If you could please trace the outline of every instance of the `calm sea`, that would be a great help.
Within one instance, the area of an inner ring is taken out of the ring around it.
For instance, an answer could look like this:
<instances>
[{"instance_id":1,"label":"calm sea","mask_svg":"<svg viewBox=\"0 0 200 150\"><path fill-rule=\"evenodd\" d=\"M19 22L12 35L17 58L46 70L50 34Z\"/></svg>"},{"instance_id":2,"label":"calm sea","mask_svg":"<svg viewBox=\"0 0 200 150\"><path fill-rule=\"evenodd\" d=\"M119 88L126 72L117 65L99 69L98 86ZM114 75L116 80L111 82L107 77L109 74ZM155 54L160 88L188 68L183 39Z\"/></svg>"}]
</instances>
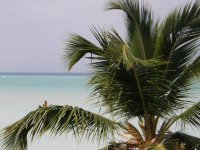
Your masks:
<instances>
[{"instance_id":1,"label":"calm sea","mask_svg":"<svg viewBox=\"0 0 200 150\"><path fill-rule=\"evenodd\" d=\"M91 110L94 108L86 102L89 100L89 89L87 86L88 75L0 75L0 129L16 121L25 115L32 110L34 110L46 100L49 104L53 104L64 105L64 104L86 108ZM89 143L83 142L77 145L77 141L74 139L73 135L56 137L55 139L47 135L40 138L36 138L34 142L29 146L29 150L46 150L44 149L53 150L67 150L65 149L74 150L78 149L81 150L91 150L98 149L96 144Z\"/></svg>"},{"instance_id":2,"label":"calm sea","mask_svg":"<svg viewBox=\"0 0 200 150\"><path fill-rule=\"evenodd\" d=\"M87 102L90 98L89 96L90 90L87 85L88 75L0 75L0 129L6 126L19 119L32 110L37 109L38 105L42 105L45 100L50 104L55 104L62 105L66 104L74 106L78 106L87 109L91 111L95 111L93 106L88 104ZM76 141L72 135L66 136L68 137L62 136L54 138L51 138L47 135L37 139L30 145L29 150L46 150L44 149L53 150L77 150L75 149L84 150L91 150L98 149L97 144L93 144L89 142L84 141L77 145ZM193 134L200 137L200 131L193 129L188 131ZM197 97L199 102L199 97L196 95L195 97Z\"/></svg>"}]
</instances>

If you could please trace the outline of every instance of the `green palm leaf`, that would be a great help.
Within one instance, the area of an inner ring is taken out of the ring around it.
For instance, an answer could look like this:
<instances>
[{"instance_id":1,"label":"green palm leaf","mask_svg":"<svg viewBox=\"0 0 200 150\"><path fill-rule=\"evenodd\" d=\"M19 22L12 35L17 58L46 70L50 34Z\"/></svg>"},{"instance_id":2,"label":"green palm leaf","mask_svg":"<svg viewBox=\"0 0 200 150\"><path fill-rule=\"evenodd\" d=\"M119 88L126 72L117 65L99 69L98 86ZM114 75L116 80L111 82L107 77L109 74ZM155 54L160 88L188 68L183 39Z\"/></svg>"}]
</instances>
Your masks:
<instances>
[{"instance_id":1,"label":"green palm leaf","mask_svg":"<svg viewBox=\"0 0 200 150\"><path fill-rule=\"evenodd\" d=\"M184 6L183 8L173 11L160 26L156 46L155 56L162 56L164 60L165 60L169 63L165 66L166 74L166 78L169 79L173 81L184 69L191 61L197 51L197 47L199 47L199 42L197 42L200 35L199 21L200 13L199 6L200 8L200 4L197 0L193 5L190 3Z\"/></svg>"},{"instance_id":2,"label":"green palm leaf","mask_svg":"<svg viewBox=\"0 0 200 150\"><path fill-rule=\"evenodd\" d=\"M9 149L7 150L16 149L23 150L27 149L27 136L29 135L33 138L37 136L41 136L48 131L52 134L57 135L66 134L72 131L77 138L81 138L83 136L89 139L95 139L95 137L98 141L105 140L109 137L114 135L114 133L118 131L122 126L118 123L114 121L108 119L102 116L90 112L77 107L68 106L68 105L63 106L51 105L53 106L39 108L31 112L26 116L20 120L11 125L7 127L2 131L1 136L3 136L2 145L3 149Z\"/></svg>"},{"instance_id":3,"label":"green palm leaf","mask_svg":"<svg viewBox=\"0 0 200 150\"><path fill-rule=\"evenodd\" d=\"M69 71L73 66L73 65L77 63L80 59L88 53L98 54L101 50L101 48L96 46L96 45L89 41L83 37L79 35L75 34L72 34L69 39L68 42L67 55L65 55L66 60L70 60L69 63L69 67L68 65Z\"/></svg>"},{"instance_id":4,"label":"green palm leaf","mask_svg":"<svg viewBox=\"0 0 200 150\"><path fill-rule=\"evenodd\" d=\"M164 144L168 149L173 149L177 148L177 149L181 146L185 146L183 147L187 150L200 150L200 138L199 138L185 134L186 133L176 132L170 135L165 139Z\"/></svg>"},{"instance_id":5,"label":"green palm leaf","mask_svg":"<svg viewBox=\"0 0 200 150\"><path fill-rule=\"evenodd\" d=\"M181 120L181 124L182 122L185 126L185 124L192 125L198 128L200 127L200 101L196 103L192 106L187 109L182 113L178 116L178 120L179 119Z\"/></svg>"},{"instance_id":6,"label":"green palm leaf","mask_svg":"<svg viewBox=\"0 0 200 150\"><path fill-rule=\"evenodd\" d=\"M154 33L157 29L157 23L154 23L152 10L147 7L143 4L144 5L140 5L139 0L131 1L133 0L127 0L121 1L117 0L119 1L115 1L108 3L107 10L113 9L117 9L122 10L125 14L127 33L128 37L127 38L127 42L131 48L134 52L135 56L141 59L151 59L153 54L154 48L154 42L155 38Z\"/></svg>"}]
</instances>

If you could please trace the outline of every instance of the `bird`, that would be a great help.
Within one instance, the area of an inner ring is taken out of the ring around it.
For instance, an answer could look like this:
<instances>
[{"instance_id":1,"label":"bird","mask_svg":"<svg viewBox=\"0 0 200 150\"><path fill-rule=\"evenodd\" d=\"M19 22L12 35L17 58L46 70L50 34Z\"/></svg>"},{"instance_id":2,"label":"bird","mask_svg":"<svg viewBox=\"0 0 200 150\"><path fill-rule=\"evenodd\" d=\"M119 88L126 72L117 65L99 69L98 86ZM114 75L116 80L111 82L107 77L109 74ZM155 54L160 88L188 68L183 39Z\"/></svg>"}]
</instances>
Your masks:
<instances>
[{"instance_id":1,"label":"bird","mask_svg":"<svg viewBox=\"0 0 200 150\"><path fill-rule=\"evenodd\" d=\"M45 99L43 106L43 107L47 107L48 105L46 100Z\"/></svg>"},{"instance_id":2,"label":"bird","mask_svg":"<svg viewBox=\"0 0 200 150\"><path fill-rule=\"evenodd\" d=\"M48 106L46 99L43 104L44 105L39 105L38 109L39 108L43 108Z\"/></svg>"}]
</instances>

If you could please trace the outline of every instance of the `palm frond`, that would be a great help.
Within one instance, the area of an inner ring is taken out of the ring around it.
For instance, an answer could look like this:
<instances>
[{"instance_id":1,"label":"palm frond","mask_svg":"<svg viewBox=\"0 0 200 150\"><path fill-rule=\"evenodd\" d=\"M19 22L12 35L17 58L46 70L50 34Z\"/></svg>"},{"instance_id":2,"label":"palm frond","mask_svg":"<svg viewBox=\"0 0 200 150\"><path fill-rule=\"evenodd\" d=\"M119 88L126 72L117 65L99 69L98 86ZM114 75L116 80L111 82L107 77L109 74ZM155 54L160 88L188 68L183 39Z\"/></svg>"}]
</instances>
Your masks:
<instances>
[{"instance_id":1,"label":"palm frond","mask_svg":"<svg viewBox=\"0 0 200 150\"><path fill-rule=\"evenodd\" d=\"M189 150L199 150L200 148L200 138L199 138L185 134L186 133L176 132L174 133L173 133L167 137L163 143L166 147L168 149L177 149L181 147L184 149Z\"/></svg>"},{"instance_id":2,"label":"palm frond","mask_svg":"<svg viewBox=\"0 0 200 150\"><path fill-rule=\"evenodd\" d=\"M158 134L156 137L156 142L160 143L161 141L167 137L168 137L168 134L166 134L172 125L176 122L180 121L182 127L185 127L185 125L190 125L190 126L192 125L197 128L199 128L200 126L200 102L195 103L193 106L192 106L187 109L183 112L176 116L174 116L170 118L169 119L164 121L161 126Z\"/></svg>"},{"instance_id":3,"label":"palm frond","mask_svg":"<svg viewBox=\"0 0 200 150\"><path fill-rule=\"evenodd\" d=\"M95 69L96 69L90 81L90 85L92 85L94 98L102 98L98 101L101 106L106 106L108 113L112 113L123 116L123 113L126 117L130 116L133 117L139 115L144 115L144 111L149 114L153 114L157 116L163 115L167 112L173 111L174 107L181 106L177 105L178 101L176 101L171 104L170 100L165 99L165 95L164 95L166 91L170 91L170 89L167 85L166 81L163 81L162 74L162 70L158 71L156 66L146 67L140 64L134 64L134 67L128 70L121 62L119 65L113 63L110 68L110 64L104 61L105 62L98 62L93 64Z\"/></svg>"},{"instance_id":4,"label":"palm frond","mask_svg":"<svg viewBox=\"0 0 200 150\"><path fill-rule=\"evenodd\" d=\"M1 131L2 141L2 145L3 149L7 149L9 150L13 149L20 150L27 150L27 136L30 135L32 141L34 137L42 135L48 131L52 134L57 135L57 134L61 135L65 135L69 132L73 132L76 137L79 138L83 137L94 140L95 138L99 141L108 139L109 137L114 135L122 126L118 123L114 121L108 119L102 116L90 112L77 107L68 106L68 105L63 106L51 105L53 106L43 107L39 108L31 112L26 116L20 120L9 126L5 128Z\"/></svg>"},{"instance_id":5,"label":"palm frond","mask_svg":"<svg viewBox=\"0 0 200 150\"><path fill-rule=\"evenodd\" d=\"M200 4L198 0L193 3L188 3L182 8L174 10L161 24L159 27L157 35L156 48L155 52L154 57L159 57L168 63L163 65L160 69L165 70L163 75L165 79L169 82L168 89L165 94L167 100L171 102L172 105L174 103L181 104L176 101L182 102L180 109L184 108L187 102L182 99L187 98L187 94L191 88L192 81L199 73L199 65L198 61L199 53L198 53L200 45L199 43L200 31L199 24L200 26ZM191 73L194 71L196 73Z\"/></svg>"},{"instance_id":6,"label":"palm frond","mask_svg":"<svg viewBox=\"0 0 200 150\"><path fill-rule=\"evenodd\" d=\"M175 79L176 84L179 85L189 85L193 83L193 82L199 78L200 74L200 55L199 57L197 53L196 55L196 58L190 63L179 77L179 79L178 77L176 81Z\"/></svg>"},{"instance_id":7,"label":"palm frond","mask_svg":"<svg viewBox=\"0 0 200 150\"><path fill-rule=\"evenodd\" d=\"M186 67L185 68L179 76L173 82L170 87L171 87L172 90L167 94L167 97L173 99L178 99L187 98L189 93L192 89L195 90L193 85L196 80L198 80L198 79L200 75L200 55L199 57L198 54L196 56L190 64Z\"/></svg>"},{"instance_id":8,"label":"palm frond","mask_svg":"<svg viewBox=\"0 0 200 150\"><path fill-rule=\"evenodd\" d=\"M108 10L112 9L116 9L121 10L125 13L126 25L127 33L128 37L127 38L127 42L133 51L136 57L144 60L152 58L154 51L154 43L155 37L153 32L157 31L157 26L155 22L154 24L153 14L152 10L150 8L146 7L148 5L141 4L140 5L139 0L131 1L133 0L117 0L119 1L115 1L108 3L107 8Z\"/></svg>"},{"instance_id":9,"label":"palm frond","mask_svg":"<svg viewBox=\"0 0 200 150\"><path fill-rule=\"evenodd\" d=\"M110 141L112 142L108 142L110 143L106 146L98 150L127 150L128 148L128 146L126 142L120 142Z\"/></svg>"},{"instance_id":10,"label":"palm frond","mask_svg":"<svg viewBox=\"0 0 200 150\"><path fill-rule=\"evenodd\" d=\"M154 52L158 52L157 53L156 55L165 57L163 58L167 60L171 59L170 58L171 53L172 54L174 49L182 43L179 42L180 38L180 37L178 36L183 34L180 32L184 31L185 32L188 28L193 29L198 29L198 27L196 26L192 26L193 23L198 24L199 16L200 15L199 4L198 0L193 4L191 3L186 4L183 8L177 9L176 9L170 13L167 17L161 24L159 28L159 30L156 47L157 46L158 50ZM191 38L189 35L187 38Z\"/></svg>"},{"instance_id":11,"label":"palm frond","mask_svg":"<svg viewBox=\"0 0 200 150\"><path fill-rule=\"evenodd\" d=\"M128 134L132 135L134 140L135 140L139 143L142 143L144 141L142 136L136 127L134 127L131 123L127 122L126 124L127 134Z\"/></svg>"},{"instance_id":12,"label":"palm frond","mask_svg":"<svg viewBox=\"0 0 200 150\"><path fill-rule=\"evenodd\" d=\"M155 144L157 145L150 146L146 149L150 150L167 150L164 144Z\"/></svg>"},{"instance_id":13,"label":"palm frond","mask_svg":"<svg viewBox=\"0 0 200 150\"><path fill-rule=\"evenodd\" d=\"M200 46L198 40L199 40L200 32L199 23L200 25L200 4L198 0L193 4L191 3L186 4L183 8L179 9L177 9L170 14L166 19L160 26L159 32L158 34L156 46L157 46L156 53L154 56L160 56L169 63L164 67L166 71L165 75L167 79L173 80L178 77L187 65L192 61L195 56L195 54L198 50L197 48Z\"/></svg>"},{"instance_id":14,"label":"palm frond","mask_svg":"<svg viewBox=\"0 0 200 150\"><path fill-rule=\"evenodd\" d=\"M82 58L88 53L96 54L100 52L101 50L101 48L97 46L83 37L79 35L75 34L72 34L69 39L67 43L67 48L65 56L65 60L69 61L69 62L68 66L69 70Z\"/></svg>"},{"instance_id":15,"label":"palm frond","mask_svg":"<svg viewBox=\"0 0 200 150\"><path fill-rule=\"evenodd\" d=\"M100 48L93 46L97 49L94 52L95 56L94 58L96 61L92 63L92 65L95 71L91 80L90 85L95 85L93 95L104 95L103 106L104 104L113 103L111 105L115 106L115 110L109 107L109 112L116 112L123 109L122 113L128 113L132 114L134 110L134 114L140 113L153 113L154 109L151 108L155 107L161 109L161 105L158 106L159 102L163 106L165 106L161 102L156 100L154 96L157 96L156 91L163 88L159 87L161 82L158 79L157 73L155 69L160 63L160 62L153 59L151 60L143 60L136 57L133 52L130 48L128 44L124 42L117 32L113 28L111 32L101 30L93 29L92 32L95 37L100 44ZM69 53L69 57L71 61L76 60L79 60L80 57L77 59L77 55L80 56L77 50L81 50L81 56L83 55L82 50L79 46L87 45L83 47L84 54L92 52L91 45L88 49L87 46L92 44L87 44L86 40L81 41L78 36L78 38L72 38L71 42L69 42L69 49L75 52ZM125 97L130 97L130 94L134 94L131 97L134 97L140 101L133 102L131 99L126 101L122 100L127 98ZM148 97L147 99L155 100L155 103L150 103L147 105L144 101L144 97ZM157 89L153 91L149 90L148 86L152 87L152 84ZM130 80L125 84L124 77ZM156 83L152 80L156 81L157 79L159 85L156 86ZM152 79L147 79L152 75ZM113 91L113 89L117 89L117 91ZM123 95L119 95L119 93L123 93ZM126 105L128 101L130 105ZM87 51L89 48L91 51ZM128 106L129 108L124 108ZM136 105L131 108L130 107ZM166 110L166 108L162 110ZM150 68L149 70L148 65ZM149 91L150 93L146 92ZM164 86L164 84L161 85ZM140 105L140 107L137 106Z\"/></svg>"},{"instance_id":16,"label":"palm frond","mask_svg":"<svg viewBox=\"0 0 200 150\"><path fill-rule=\"evenodd\" d=\"M187 125L192 125L198 128L200 127L200 102L195 103L193 106L192 106L187 109L178 116L177 119L181 119L180 120L183 125L189 124Z\"/></svg>"}]
</instances>

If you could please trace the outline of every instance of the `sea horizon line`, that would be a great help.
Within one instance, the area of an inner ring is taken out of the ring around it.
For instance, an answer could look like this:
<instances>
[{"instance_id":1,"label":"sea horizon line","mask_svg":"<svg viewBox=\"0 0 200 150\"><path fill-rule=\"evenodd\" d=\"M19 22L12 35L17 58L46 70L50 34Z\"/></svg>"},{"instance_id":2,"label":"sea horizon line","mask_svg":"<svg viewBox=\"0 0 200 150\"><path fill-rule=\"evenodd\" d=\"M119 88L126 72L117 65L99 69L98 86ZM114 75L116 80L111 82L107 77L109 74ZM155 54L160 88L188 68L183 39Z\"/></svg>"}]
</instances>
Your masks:
<instances>
[{"instance_id":1,"label":"sea horizon line","mask_svg":"<svg viewBox=\"0 0 200 150\"><path fill-rule=\"evenodd\" d=\"M59 75L63 76L68 75L78 75L76 76L81 75L89 75L92 73L88 72L0 72L0 75Z\"/></svg>"}]
</instances>

